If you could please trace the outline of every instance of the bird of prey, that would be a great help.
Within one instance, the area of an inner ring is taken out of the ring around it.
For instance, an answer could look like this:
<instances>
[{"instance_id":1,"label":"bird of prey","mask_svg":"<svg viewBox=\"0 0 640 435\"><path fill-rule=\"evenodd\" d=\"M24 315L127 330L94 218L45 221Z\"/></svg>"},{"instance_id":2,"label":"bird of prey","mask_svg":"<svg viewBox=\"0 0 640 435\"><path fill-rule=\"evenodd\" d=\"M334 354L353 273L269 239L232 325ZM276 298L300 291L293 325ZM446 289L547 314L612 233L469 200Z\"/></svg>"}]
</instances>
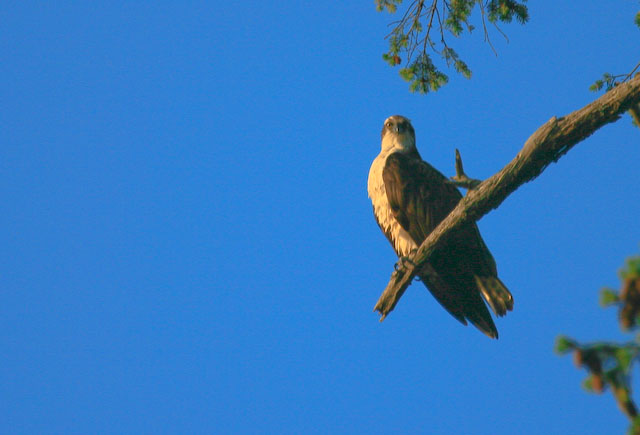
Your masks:
<instances>
[{"instance_id":1,"label":"bird of prey","mask_svg":"<svg viewBox=\"0 0 640 435\"><path fill-rule=\"evenodd\" d=\"M414 129L408 119L398 114L385 120L382 130L381 152L372 163L368 178L368 194L372 201L374 216L379 226L392 245L397 255L402 259L418 248L424 240L455 207L462 197L458 189L441 173L423 160L417 150ZM440 304L455 318L466 325L467 320L491 338L498 338L498 332L483 297L497 316L503 316L514 307L512 295L498 277L495 261L481 237L475 222L470 222L452 233L433 254L417 275Z\"/></svg>"}]
</instances>

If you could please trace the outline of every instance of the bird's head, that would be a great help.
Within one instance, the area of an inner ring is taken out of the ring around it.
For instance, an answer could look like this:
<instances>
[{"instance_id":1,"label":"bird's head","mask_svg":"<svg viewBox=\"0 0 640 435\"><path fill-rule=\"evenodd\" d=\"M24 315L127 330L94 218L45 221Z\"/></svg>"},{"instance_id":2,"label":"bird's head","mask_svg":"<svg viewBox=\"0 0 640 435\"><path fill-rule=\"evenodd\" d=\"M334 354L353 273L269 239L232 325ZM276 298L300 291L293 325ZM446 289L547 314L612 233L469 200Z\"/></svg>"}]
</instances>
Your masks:
<instances>
[{"instance_id":1,"label":"bird's head","mask_svg":"<svg viewBox=\"0 0 640 435\"><path fill-rule=\"evenodd\" d=\"M393 115L385 120L382 130L381 136L382 138L382 150L394 151L411 151L415 149L415 132L410 122L410 120L400 115Z\"/></svg>"}]
</instances>

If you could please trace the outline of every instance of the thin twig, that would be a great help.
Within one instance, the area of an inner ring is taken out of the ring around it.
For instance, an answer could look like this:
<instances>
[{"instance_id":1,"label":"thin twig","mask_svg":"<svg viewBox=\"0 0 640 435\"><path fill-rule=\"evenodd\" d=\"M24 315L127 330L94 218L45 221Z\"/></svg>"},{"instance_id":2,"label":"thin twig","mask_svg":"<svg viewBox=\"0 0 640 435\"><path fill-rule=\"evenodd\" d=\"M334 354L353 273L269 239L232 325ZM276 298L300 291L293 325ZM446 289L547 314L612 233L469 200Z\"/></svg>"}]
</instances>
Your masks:
<instances>
[{"instance_id":1,"label":"thin twig","mask_svg":"<svg viewBox=\"0 0 640 435\"><path fill-rule=\"evenodd\" d=\"M480 6L482 22L485 40L485 42L487 42L497 58L498 54L491 41L489 37L489 33L488 30L486 26L485 13L485 8L483 3L479 2Z\"/></svg>"},{"instance_id":2,"label":"thin twig","mask_svg":"<svg viewBox=\"0 0 640 435\"><path fill-rule=\"evenodd\" d=\"M628 73L622 81L622 83L623 83L631 78L635 72L639 67L640 69L640 63L638 63L633 69L630 73Z\"/></svg>"},{"instance_id":3,"label":"thin twig","mask_svg":"<svg viewBox=\"0 0 640 435\"><path fill-rule=\"evenodd\" d=\"M493 22L494 27L498 30L498 31L505 39L508 44L510 42L508 37L500 28L497 24L498 23Z\"/></svg>"},{"instance_id":4,"label":"thin twig","mask_svg":"<svg viewBox=\"0 0 640 435\"><path fill-rule=\"evenodd\" d=\"M404 31L401 33L405 33L404 32L405 23L409 14L413 7L419 0L414 0L410 6L409 6L405 12L405 13L401 19L393 22L389 24L391 25L397 23L399 24L384 38L386 39L390 36L397 32L397 30L401 28Z\"/></svg>"}]
</instances>

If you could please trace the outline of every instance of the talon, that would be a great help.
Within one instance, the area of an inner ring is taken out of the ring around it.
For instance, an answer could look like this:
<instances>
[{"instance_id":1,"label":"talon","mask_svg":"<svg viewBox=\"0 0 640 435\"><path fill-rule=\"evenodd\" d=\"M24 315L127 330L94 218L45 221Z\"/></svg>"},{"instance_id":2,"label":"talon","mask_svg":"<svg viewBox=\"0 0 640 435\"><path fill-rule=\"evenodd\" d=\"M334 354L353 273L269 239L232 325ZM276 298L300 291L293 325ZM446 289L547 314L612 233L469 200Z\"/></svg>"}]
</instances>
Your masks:
<instances>
[{"instance_id":1,"label":"talon","mask_svg":"<svg viewBox=\"0 0 640 435\"><path fill-rule=\"evenodd\" d=\"M401 258L400 256L398 263L400 263L402 267L406 267L405 263L409 263L411 265L415 267L417 265L407 256L402 256Z\"/></svg>"}]
</instances>

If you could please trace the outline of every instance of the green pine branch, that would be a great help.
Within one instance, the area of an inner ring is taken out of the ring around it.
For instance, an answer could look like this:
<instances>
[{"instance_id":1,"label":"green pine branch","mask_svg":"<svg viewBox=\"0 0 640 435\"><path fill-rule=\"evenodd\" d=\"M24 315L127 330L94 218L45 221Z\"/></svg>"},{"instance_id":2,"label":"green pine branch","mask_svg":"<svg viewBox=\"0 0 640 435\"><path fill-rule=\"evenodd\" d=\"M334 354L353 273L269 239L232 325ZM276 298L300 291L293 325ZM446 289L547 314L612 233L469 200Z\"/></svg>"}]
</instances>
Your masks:
<instances>
[{"instance_id":1,"label":"green pine branch","mask_svg":"<svg viewBox=\"0 0 640 435\"><path fill-rule=\"evenodd\" d=\"M599 393L610 390L620 409L629 419L631 423L629 432L635 434L640 432L640 418L637 407L632 397L631 378L634 363L638 362L640 355L640 335L626 343L597 342L582 344L574 339L564 336L559 336L556 341L555 352L562 355L573 353L575 366L587 369L588 377L583 382L583 386L588 392ZM618 314L620 326L624 331L631 331L637 329L640 325L640 255L628 259L624 267L620 270L619 275L622 282L622 286L620 292L606 287L601 291L600 304L604 307L618 306Z\"/></svg>"},{"instance_id":2,"label":"green pine branch","mask_svg":"<svg viewBox=\"0 0 640 435\"><path fill-rule=\"evenodd\" d=\"M437 90L448 82L448 77L433 60L433 56L442 60L448 67L452 67L466 78L470 78L472 73L469 67L447 43L446 37L450 35L456 37L467 31L471 33L475 28L470 22L470 18L477 5L480 11L485 38L492 48L487 27L487 22L497 27L498 23L511 23L514 19L523 25L529 18L526 0L519 1L505 0L413 0L406 9L399 20L392 22L393 29L387 36L389 48L382 58L393 67L405 64L399 71L400 76L410 83L410 91L424 94ZM377 11L385 11L392 14L397 12L403 0L376 0Z\"/></svg>"}]
</instances>

